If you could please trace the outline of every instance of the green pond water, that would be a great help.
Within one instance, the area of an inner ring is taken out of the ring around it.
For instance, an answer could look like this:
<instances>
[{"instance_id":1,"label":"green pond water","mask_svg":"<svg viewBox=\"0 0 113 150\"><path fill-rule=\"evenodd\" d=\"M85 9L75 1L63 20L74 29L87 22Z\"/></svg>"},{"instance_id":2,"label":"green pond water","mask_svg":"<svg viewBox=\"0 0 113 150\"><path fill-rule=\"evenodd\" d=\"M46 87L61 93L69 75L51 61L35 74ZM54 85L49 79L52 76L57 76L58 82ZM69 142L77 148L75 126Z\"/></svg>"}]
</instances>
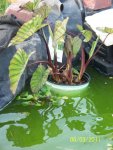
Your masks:
<instances>
[{"instance_id":1,"label":"green pond water","mask_svg":"<svg viewBox=\"0 0 113 150\"><path fill-rule=\"evenodd\" d=\"M11 104L4 110L0 114L0 150L108 150L107 144L113 144L113 79L102 75L91 69L89 72L92 78L89 86L86 91L80 92L74 97L69 99L62 103L58 106L46 105L42 107L27 107L23 106L16 101Z\"/></svg>"}]
</instances>

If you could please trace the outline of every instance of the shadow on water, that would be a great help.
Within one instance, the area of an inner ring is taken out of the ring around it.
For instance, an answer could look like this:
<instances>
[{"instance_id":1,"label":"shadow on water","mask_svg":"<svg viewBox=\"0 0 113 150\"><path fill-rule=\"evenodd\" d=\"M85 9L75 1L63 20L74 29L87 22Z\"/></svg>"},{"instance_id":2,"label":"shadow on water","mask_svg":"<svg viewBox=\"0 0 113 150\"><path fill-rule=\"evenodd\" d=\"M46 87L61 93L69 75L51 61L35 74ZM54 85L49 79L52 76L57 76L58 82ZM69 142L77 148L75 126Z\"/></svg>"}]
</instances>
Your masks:
<instances>
[{"instance_id":1,"label":"shadow on water","mask_svg":"<svg viewBox=\"0 0 113 150\"><path fill-rule=\"evenodd\" d=\"M103 137L102 141L104 142L105 139L107 139L106 143L108 142L108 138L112 143L113 133L113 94L112 90L113 84L113 80L108 78L109 77L104 77L100 75L95 72L93 72L92 76L92 80L89 88L84 92L73 98L70 98L58 106L48 105L39 108L33 107L24 107L18 104L16 101L8 107L3 111L1 112L0 117L0 135L2 135L0 138L0 147L4 148L1 150L7 150L8 144L11 145L8 147L14 148L14 147L22 148L31 147L37 145L39 146L47 143L53 139L60 140L64 139L61 145L63 146L67 145L71 145L68 140L72 136L92 136L94 137L99 136ZM60 147L55 148L60 150ZM56 147L55 142L53 145ZM76 143L80 145L82 143ZM81 150L84 148L78 148ZM68 141L65 145L66 140ZM47 147L43 150L48 149Z\"/></svg>"}]
</instances>

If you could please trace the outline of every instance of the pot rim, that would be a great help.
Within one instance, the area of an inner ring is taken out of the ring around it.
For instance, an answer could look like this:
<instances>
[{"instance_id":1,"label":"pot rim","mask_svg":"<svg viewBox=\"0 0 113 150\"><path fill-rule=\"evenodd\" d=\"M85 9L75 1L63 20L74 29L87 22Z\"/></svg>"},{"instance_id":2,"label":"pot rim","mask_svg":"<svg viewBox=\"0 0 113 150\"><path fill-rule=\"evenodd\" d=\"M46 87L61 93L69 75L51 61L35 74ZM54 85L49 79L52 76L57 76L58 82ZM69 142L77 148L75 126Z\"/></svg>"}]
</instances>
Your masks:
<instances>
[{"instance_id":1,"label":"pot rim","mask_svg":"<svg viewBox=\"0 0 113 150\"><path fill-rule=\"evenodd\" d=\"M71 85L65 84L60 84L53 82L49 80L47 80L48 83L59 86L65 87L69 86L67 87L76 87L74 86L78 87L76 86L81 86L89 83L91 79L89 74L85 72L83 76L83 78L84 76L87 81L83 82L85 83Z\"/></svg>"},{"instance_id":2,"label":"pot rim","mask_svg":"<svg viewBox=\"0 0 113 150\"><path fill-rule=\"evenodd\" d=\"M80 84L72 85L60 84L54 83L50 81L47 81L46 84L50 89L56 93L63 93L61 94L66 95L75 94L75 91L80 91L86 89L88 86L90 81L90 77L89 74L85 73L84 74L84 75L87 80L86 82Z\"/></svg>"}]
</instances>

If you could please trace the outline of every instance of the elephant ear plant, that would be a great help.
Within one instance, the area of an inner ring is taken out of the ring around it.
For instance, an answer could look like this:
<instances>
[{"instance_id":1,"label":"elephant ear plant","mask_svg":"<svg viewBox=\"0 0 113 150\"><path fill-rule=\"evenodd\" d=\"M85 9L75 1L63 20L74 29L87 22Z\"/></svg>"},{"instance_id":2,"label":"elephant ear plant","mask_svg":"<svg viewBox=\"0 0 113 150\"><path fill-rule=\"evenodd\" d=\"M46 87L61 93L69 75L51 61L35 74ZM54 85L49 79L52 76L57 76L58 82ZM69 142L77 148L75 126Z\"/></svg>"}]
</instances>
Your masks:
<instances>
[{"instance_id":1,"label":"elephant ear plant","mask_svg":"<svg viewBox=\"0 0 113 150\"><path fill-rule=\"evenodd\" d=\"M85 72L88 65L93 57L96 53L94 51L96 47L98 41L98 37L92 44L91 49L89 52L89 57L87 61L85 58L85 52L82 46L82 41L79 35L83 34L84 38L84 42L89 42L89 40L91 40L92 35L91 31L87 30L83 30L82 26L78 26L79 29L81 33L77 36L72 37L72 36L67 34L66 29L67 24L69 18L67 18L62 21L56 21L55 26L53 32L49 24L48 25L48 29L50 34L49 43L49 45L47 41L43 29L41 35L45 43L47 54L47 60L37 61L30 65L31 66L34 64L38 64L38 66L35 72L33 73L30 84L32 92L35 95L40 92L40 91L43 87L48 79L49 76L50 80L58 84L71 85L76 85L82 84L83 80L83 76ZM16 91L20 80L22 75L25 73L27 67L30 67L26 64L28 64L29 59L34 52L27 54L23 49L19 49L11 60L9 68L9 73L11 88L12 93L15 94ZM41 15L37 15L37 16L22 26L15 37L11 40L11 45L16 45L30 37L34 33L38 30L43 28L43 27L47 26L47 24L43 24L43 20L48 16L46 14L46 16L42 18ZM73 57L74 59L81 48L81 62L80 71L76 70L78 69L73 68L72 63ZM66 56L66 62L62 63L60 57L60 64L59 61L59 56L61 57L64 52ZM50 50L53 49L52 51ZM60 51L60 56L59 54Z\"/></svg>"}]
</instances>

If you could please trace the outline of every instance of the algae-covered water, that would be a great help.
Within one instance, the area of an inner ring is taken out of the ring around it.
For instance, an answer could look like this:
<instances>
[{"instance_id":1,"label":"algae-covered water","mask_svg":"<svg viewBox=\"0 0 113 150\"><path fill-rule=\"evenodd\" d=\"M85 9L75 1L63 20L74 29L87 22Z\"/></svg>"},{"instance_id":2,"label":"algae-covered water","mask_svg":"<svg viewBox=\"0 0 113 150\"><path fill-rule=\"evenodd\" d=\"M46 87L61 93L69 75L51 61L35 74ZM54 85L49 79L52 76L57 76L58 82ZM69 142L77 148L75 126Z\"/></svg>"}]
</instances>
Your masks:
<instances>
[{"instance_id":1,"label":"algae-covered water","mask_svg":"<svg viewBox=\"0 0 113 150\"><path fill-rule=\"evenodd\" d=\"M16 101L9 105L5 110L0 113L0 150L108 150L107 144L113 144L113 78L106 77L100 74L93 70L90 70L89 72L92 78L89 86L87 90L80 93L74 97L67 100L59 105L54 106L50 105L50 106L46 105L42 107L27 107L23 106Z\"/></svg>"}]
</instances>

